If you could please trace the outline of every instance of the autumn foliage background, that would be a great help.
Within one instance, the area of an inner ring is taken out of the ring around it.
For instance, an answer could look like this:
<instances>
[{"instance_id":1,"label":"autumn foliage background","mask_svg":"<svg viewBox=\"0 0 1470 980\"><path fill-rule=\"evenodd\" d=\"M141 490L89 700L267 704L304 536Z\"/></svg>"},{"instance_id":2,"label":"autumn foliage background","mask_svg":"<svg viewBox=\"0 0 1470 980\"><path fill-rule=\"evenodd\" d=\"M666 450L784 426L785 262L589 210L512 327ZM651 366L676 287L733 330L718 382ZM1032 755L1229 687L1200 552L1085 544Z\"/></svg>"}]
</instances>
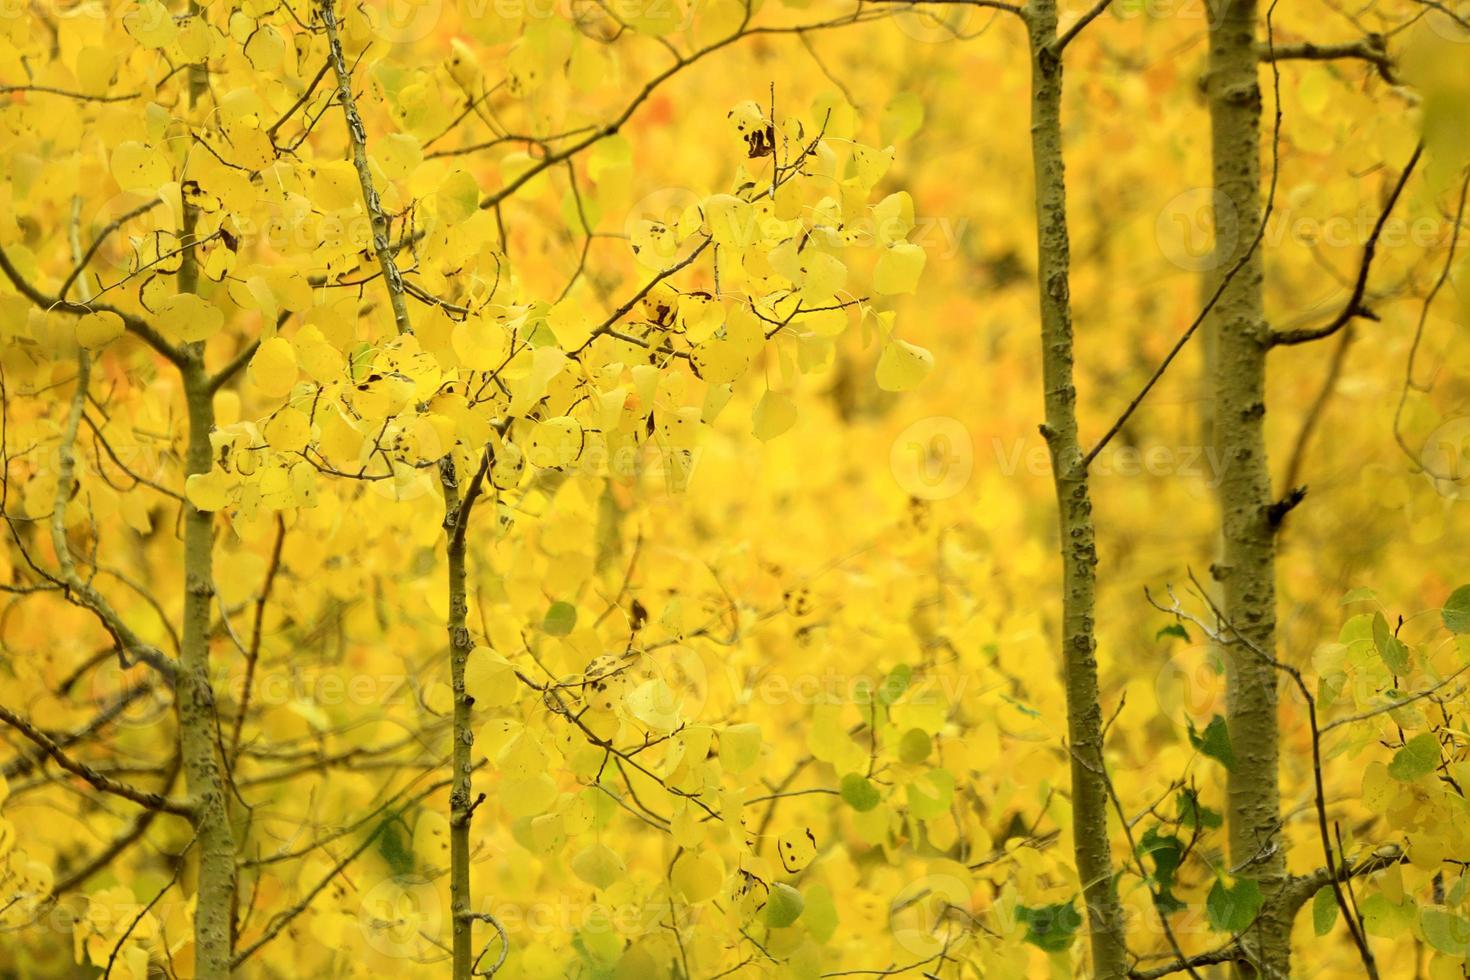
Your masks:
<instances>
[{"instance_id":1,"label":"autumn foliage background","mask_svg":"<svg viewBox=\"0 0 1470 980\"><path fill-rule=\"evenodd\" d=\"M1004 11L968 5L452 2L337 4L341 41L413 327L396 329L315 2L149 3L0 6L0 322L5 472L0 704L95 772L166 796L186 796L175 691L65 585L65 561L146 646L177 656L187 598L183 511L213 515L206 644L236 881L230 944L238 976L450 976L451 598L442 457L480 494L463 527L472 767L469 879L478 965L505 977L1066 976L1086 974L1059 655L1058 531L1043 419L1026 31ZM1323 725L1320 794L1347 857L1391 856L1355 882L1354 901L1384 977L1462 977L1470 947L1465 699L1468 409L1464 190L1470 41L1452 7L1391 0L1352 10L1304 0L1271 8L1273 43L1382 41L1393 70L1357 58L1266 63L1266 312L1283 328L1331 316L1350 290L1385 200L1421 137L1428 151L1378 238L1366 316L1330 340L1273 354L1266 423L1276 488L1308 487L1278 534L1278 657L1304 672ZM1161 913L1188 954L1220 947L1252 923L1249 890L1224 854L1225 686L1217 645L1173 601L1210 623L1206 585L1220 535L1212 490L1231 463L1210 445L1207 367L1196 339L1091 465L1099 576L1096 629L1107 763L1121 814L1108 831L1138 970L1175 958ZM1215 206L1203 96L1208 4L1117 2L1067 46L1064 115L1081 437L1090 446L1122 412L1207 301L1218 236L1254 237ZM0 976L195 976L199 835L189 819L99 791L9 726L0 767ZM1282 678L1282 839L1293 874L1321 864L1308 707ZM147 321L173 350L199 343L214 413L208 472L186 473L189 415L183 375L124 319L48 301L65 298ZM1327 889L1296 920L1297 976L1359 977L1363 965ZM1064 26L1093 6L1062 4Z\"/></svg>"}]
</instances>

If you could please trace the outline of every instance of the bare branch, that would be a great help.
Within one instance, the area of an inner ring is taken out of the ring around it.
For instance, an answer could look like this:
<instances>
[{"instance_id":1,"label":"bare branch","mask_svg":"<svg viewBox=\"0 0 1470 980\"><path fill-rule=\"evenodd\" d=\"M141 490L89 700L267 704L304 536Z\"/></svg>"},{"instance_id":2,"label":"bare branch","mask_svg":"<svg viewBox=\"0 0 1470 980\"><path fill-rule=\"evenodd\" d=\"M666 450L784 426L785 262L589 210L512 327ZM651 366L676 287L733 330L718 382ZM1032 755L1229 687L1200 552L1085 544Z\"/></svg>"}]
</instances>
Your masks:
<instances>
[{"instance_id":1,"label":"bare branch","mask_svg":"<svg viewBox=\"0 0 1470 980\"><path fill-rule=\"evenodd\" d=\"M4 706L0 704L0 719L37 745L65 770L83 779L100 791L124 798L144 808L188 817L193 815L193 808L188 802L172 799L160 793L146 792L102 774L95 769L69 757L52 738Z\"/></svg>"},{"instance_id":2,"label":"bare branch","mask_svg":"<svg viewBox=\"0 0 1470 980\"><path fill-rule=\"evenodd\" d=\"M1303 328L1272 333L1268 341L1273 345L1291 345L1304 343L1331 336L1358 317L1377 319L1363 304L1369 276L1382 232L1424 151L1422 140L1415 148L1410 158L1406 163L1378 218L1366 244L1352 292L1341 312L1328 323L1316 328Z\"/></svg>"}]
</instances>

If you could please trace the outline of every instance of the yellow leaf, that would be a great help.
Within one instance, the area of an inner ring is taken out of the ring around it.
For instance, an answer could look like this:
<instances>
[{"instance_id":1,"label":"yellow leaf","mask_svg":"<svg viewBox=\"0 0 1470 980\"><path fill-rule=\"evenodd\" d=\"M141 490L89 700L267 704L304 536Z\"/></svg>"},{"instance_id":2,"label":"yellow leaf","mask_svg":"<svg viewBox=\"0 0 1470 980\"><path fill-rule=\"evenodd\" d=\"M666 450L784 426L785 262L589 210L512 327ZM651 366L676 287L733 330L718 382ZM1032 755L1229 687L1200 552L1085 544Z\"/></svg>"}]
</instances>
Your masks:
<instances>
[{"instance_id":1,"label":"yellow leaf","mask_svg":"<svg viewBox=\"0 0 1470 980\"><path fill-rule=\"evenodd\" d=\"M773 439L787 431L794 425L797 418L797 410L790 398L778 392L768 389L755 408L753 415L753 433L759 440L766 441Z\"/></svg>"},{"instance_id":2,"label":"yellow leaf","mask_svg":"<svg viewBox=\"0 0 1470 980\"><path fill-rule=\"evenodd\" d=\"M159 150L140 142L130 141L119 144L113 151L111 157L111 170L115 180L124 191L140 193L156 193L159 188L173 179L172 169L168 161Z\"/></svg>"},{"instance_id":3,"label":"yellow leaf","mask_svg":"<svg viewBox=\"0 0 1470 980\"><path fill-rule=\"evenodd\" d=\"M296 381L298 369L295 351L287 340L278 336L262 342L250 363L249 371L251 380L260 391L268 397L283 397L290 392Z\"/></svg>"},{"instance_id":4,"label":"yellow leaf","mask_svg":"<svg viewBox=\"0 0 1470 980\"><path fill-rule=\"evenodd\" d=\"M519 682L510 663L488 647L478 646L470 651L465 668L465 686L467 694L473 697L477 708L503 706L514 702L519 694Z\"/></svg>"},{"instance_id":5,"label":"yellow leaf","mask_svg":"<svg viewBox=\"0 0 1470 980\"><path fill-rule=\"evenodd\" d=\"M695 852L685 851L675 861L670 873L670 879L675 889L692 905L703 903L718 894L724 882L724 867L718 854L707 849Z\"/></svg>"},{"instance_id":6,"label":"yellow leaf","mask_svg":"<svg viewBox=\"0 0 1470 980\"><path fill-rule=\"evenodd\" d=\"M114 313L105 311L86 314L77 320L76 327L77 342L88 349L101 348L123 334L125 330L124 323L121 317Z\"/></svg>"},{"instance_id":7,"label":"yellow leaf","mask_svg":"<svg viewBox=\"0 0 1470 980\"><path fill-rule=\"evenodd\" d=\"M879 359L876 372L877 382L881 389L894 392L910 390L918 385L932 369L933 359L930 352L919 346L893 339L886 344Z\"/></svg>"},{"instance_id":8,"label":"yellow leaf","mask_svg":"<svg viewBox=\"0 0 1470 980\"><path fill-rule=\"evenodd\" d=\"M214 335L223 325L224 317L219 308L192 293L181 293L170 297L158 311L158 325L168 334L189 342L203 341Z\"/></svg>"},{"instance_id":9,"label":"yellow leaf","mask_svg":"<svg viewBox=\"0 0 1470 980\"><path fill-rule=\"evenodd\" d=\"M874 290L880 294L889 295L912 293L925 266L927 256L920 246L904 241L895 241L885 247L875 267L873 281Z\"/></svg>"}]
</instances>

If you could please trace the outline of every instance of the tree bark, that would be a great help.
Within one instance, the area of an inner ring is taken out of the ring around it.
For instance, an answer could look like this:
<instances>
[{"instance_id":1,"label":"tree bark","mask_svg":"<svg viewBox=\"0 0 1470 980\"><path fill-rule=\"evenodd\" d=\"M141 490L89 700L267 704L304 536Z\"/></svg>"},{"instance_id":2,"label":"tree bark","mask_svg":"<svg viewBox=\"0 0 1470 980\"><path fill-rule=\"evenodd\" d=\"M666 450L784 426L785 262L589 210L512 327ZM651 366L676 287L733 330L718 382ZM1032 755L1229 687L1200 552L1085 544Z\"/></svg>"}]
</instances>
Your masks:
<instances>
[{"instance_id":1,"label":"tree bark","mask_svg":"<svg viewBox=\"0 0 1470 980\"><path fill-rule=\"evenodd\" d=\"M195 913L195 972L199 980L224 980L229 977L233 955L236 876L236 850L217 735L219 730L215 697L210 668L209 633L213 596L213 514L199 510L184 500L184 598L179 670L176 697L180 731L180 750L188 790L195 809L195 829L199 868ZM185 477L210 472L213 454L210 438L215 422L212 385L204 367L204 343L184 344L182 372L188 419ZM199 269L194 239L198 210L186 204L182 214L181 263L177 281L179 294L197 292ZM209 89L206 67L193 64L188 71L190 108L196 107ZM201 5L191 0L189 9L192 16L203 16Z\"/></svg>"},{"instance_id":2,"label":"tree bark","mask_svg":"<svg viewBox=\"0 0 1470 980\"><path fill-rule=\"evenodd\" d=\"M176 688L181 750L189 795L195 807L196 844L199 855L199 876L195 911L196 975L201 980L223 980L229 976L233 947L232 911L235 891L236 854L222 767L217 751L216 706L210 672L209 638L210 612L214 594L212 564L213 515L184 502L184 601L180 664ZM185 476L209 472L211 464L210 432L215 424L212 395L202 364L202 345L192 345L183 374L189 423Z\"/></svg>"},{"instance_id":3,"label":"tree bark","mask_svg":"<svg viewBox=\"0 0 1470 980\"><path fill-rule=\"evenodd\" d=\"M455 980L468 980L472 975L473 951L473 925L469 871L469 833L472 814L471 787L473 734L471 722L472 705L465 687L465 668L472 644L466 624L467 604L465 538L459 522L468 519L468 507L461 516L459 486L451 453L439 462L445 509L444 528L447 545L448 631L453 702L452 780L450 798L451 902L453 919L452 942L452 975Z\"/></svg>"},{"instance_id":4,"label":"tree bark","mask_svg":"<svg viewBox=\"0 0 1470 980\"><path fill-rule=\"evenodd\" d=\"M1234 762L1229 771L1227 816L1231 870L1239 877L1257 879L1266 901L1259 919L1241 942L1252 961L1239 967L1241 975L1283 978L1289 976L1291 912L1278 898L1286 880L1285 851L1280 837L1279 750L1275 656L1275 530L1269 517L1272 500L1264 430L1266 359L1269 347L1263 295L1264 261L1253 241L1261 220L1261 95L1255 42L1258 16L1256 0L1226 0L1211 23L1207 94L1211 123L1214 185L1216 206L1229 209L1237 234L1217 244L1216 272L1244 263L1223 290L1212 316L1216 339L1214 436L1222 469L1217 491L1222 533L1221 555L1214 569L1231 638L1224 648L1227 679L1227 721Z\"/></svg>"},{"instance_id":5,"label":"tree bark","mask_svg":"<svg viewBox=\"0 0 1470 980\"><path fill-rule=\"evenodd\" d=\"M465 668L472 645L466 624L467 608L465 528L459 525L468 521L470 508L463 507L452 447L438 463L444 510L443 525L447 547L448 639L453 707L450 810L450 883L452 923L452 980L470 980L474 966L472 896L469 870L472 776L472 705L465 688ZM374 186L368 159L366 131L352 93L350 68L342 48L333 0L319 0L318 8L329 45L329 51L365 209L371 223L373 252L380 267L398 335L413 333L404 286L390 241L390 224Z\"/></svg>"},{"instance_id":6,"label":"tree bark","mask_svg":"<svg viewBox=\"0 0 1470 980\"><path fill-rule=\"evenodd\" d=\"M1032 150L1038 242L1038 272L1046 420L1043 430L1050 452L1059 517L1063 581L1062 661L1067 702L1075 858L1087 909L1094 977L1125 978L1129 967L1122 915L1115 884L1108 827L1109 799L1103 762L1103 739L1094 630L1096 551L1088 475L1078 437L1072 322L1069 289L1070 253L1061 121L1062 67L1058 50L1056 0L1035 0L1028 9L1032 70Z\"/></svg>"}]
</instances>

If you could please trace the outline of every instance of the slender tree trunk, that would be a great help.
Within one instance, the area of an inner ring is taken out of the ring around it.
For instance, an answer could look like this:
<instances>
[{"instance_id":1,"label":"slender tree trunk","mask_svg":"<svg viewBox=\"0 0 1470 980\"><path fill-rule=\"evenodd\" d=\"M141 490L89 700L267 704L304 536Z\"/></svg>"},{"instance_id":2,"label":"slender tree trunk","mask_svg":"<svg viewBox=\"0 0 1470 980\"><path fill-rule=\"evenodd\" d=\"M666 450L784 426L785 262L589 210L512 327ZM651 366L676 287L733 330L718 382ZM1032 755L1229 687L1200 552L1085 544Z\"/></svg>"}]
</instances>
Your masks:
<instances>
[{"instance_id":1,"label":"slender tree trunk","mask_svg":"<svg viewBox=\"0 0 1470 980\"><path fill-rule=\"evenodd\" d=\"M465 668L472 645L466 623L467 609L465 529L459 525L469 519L469 506L463 508L452 448L439 462L447 552L448 631L453 709L450 810L450 879L452 926L452 980L471 980L473 965L473 917L469 862L469 832L474 806L470 797L472 789L472 705L465 688ZM319 0L318 7L329 44L329 51L366 212L371 222L373 253L380 267L398 335L412 333L405 289L390 240L390 223L374 186L368 158L366 132L352 93L350 67L342 48L333 0Z\"/></svg>"},{"instance_id":2,"label":"slender tree trunk","mask_svg":"<svg viewBox=\"0 0 1470 980\"><path fill-rule=\"evenodd\" d=\"M449 610L447 623L450 648L451 684L454 704L453 711L452 783L450 798L451 887L453 924L453 980L467 980L472 976L473 930L469 868L469 833L472 813L471 786L473 734L471 723L472 704L465 689L465 668L472 644L466 624L467 606L465 539L459 524L460 495L452 453L439 463L445 510L444 527L447 544Z\"/></svg>"},{"instance_id":3,"label":"slender tree trunk","mask_svg":"<svg viewBox=\"0 0 1470 980\"><path fill-rule=\"evenodd\" d=\"M219 728L210 666L209 635L213 595L213 516L184 501L184 600L180 658L176 696L180 730L180 749L188 790L195 809L195 833L200 863L195 912L195 973L200 980L223 980L229 976L233 954L236 875L236 851L217 736ZM204 344L195 342L184 346L185 361L182 371L188 421L185 476L208 473L213 462L210 436L215 424L213 394L204 365ZM186 204L182 217L182 251L177 283L179 294L197 292L199 268L194 244L197 210ZM204 65L189 67L189 105L195 108L207 92L208 80ZM202 16L200 5L190 0L190 15Z\"/></svg>"},{"instance_id":4,"label":"slender tree trunk","mask_svg":"<svg viewBox=\"0 0 1470 980\"><path fill-rule=\"evenodd\" d=\"M1255 44L1258 14L1256 0L1225 0L1210 25L1210 57L1207 90L1212 134L1213 176L1217 205L1232 209L1237 234L1220 244L1216 271L1234 268L1248 249L1252 253L1226 287L1212 315L1217 336L1214 433L1223 472L1217 487L1223 546L1213 573L1220 584L1223 610L1236 640L1225 647L1228 688L1227 720L1234 761L1228 776L1228 819L1230 862L1235 875L1257 879L1267 902L1244 942L1254 962L1240 966L1243 975L1286 978L1290 968L1290 911L1276 899L1286 879L1285 852L1280 836L1276 668L1262 653L1275 657L1275 533L1270 519L1271 491L1264 432L1267 338L1263 294L1264 265L1260 249L1251 246L1261 219L1261 93Z\"/></svg>"},{"instance_id":5,"label":"slender tree trunk","mask_svg":"<svg viewBox=\"0 0 1470 980\"><path fill-rule=\"evenodd\" d=\"M1108 828L1109 801L1102 755L1103 739L1094 631L1096 549L1087 471L1079 443L1073 370L1073 336L1069 290L1070 253L1061 126L1062 67L1059 53L1053 49L1057 36L1056 0L1034 0L1028 10L1032 63L1032 147L1038 239L1038 267L1046 421L1043 430L1050 452L1059 516L1063 574L1062 660L1066 693L1071 764L1074 852L1088 914L1094 977L1125 978L1129 967L1121 909L1116 892Z\"/></svg>"},{"instance_id":6,"label":"slender tree trunk","mask_svg":"<svg viewBox=\"0 0 1470 980\"><path fill-rule=\"evenodd\" d=\"M203 980L221 980L229 976L233 942L232 911L235 891L236 853L221 762L216 751L216 706L210 672L209 639L210 611L214 593L212 572L213 516L184 503L184 604L180 662L176 692L180 730L180 743L189 794L196 809L195 832L200 865L195 914L196 976ZM185 466L186 475L207 473L211 465L210 433L214 423L212 396L202 365L202 351L194 350L184 371L189 427Z\"/></svg>"}]
</instances>

